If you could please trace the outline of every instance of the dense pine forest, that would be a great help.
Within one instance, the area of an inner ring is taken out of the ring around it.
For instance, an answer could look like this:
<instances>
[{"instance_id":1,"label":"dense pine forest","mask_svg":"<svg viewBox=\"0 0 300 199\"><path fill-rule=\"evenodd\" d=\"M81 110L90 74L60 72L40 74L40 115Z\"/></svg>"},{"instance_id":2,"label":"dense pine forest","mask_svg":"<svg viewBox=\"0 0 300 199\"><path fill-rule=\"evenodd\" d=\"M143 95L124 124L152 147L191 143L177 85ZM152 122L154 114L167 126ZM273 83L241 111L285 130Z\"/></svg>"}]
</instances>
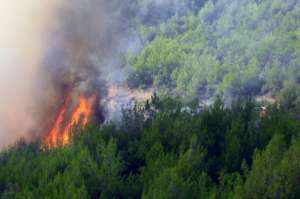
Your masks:
<instances>
[{"instance_id":1,"label":"dense pine forest","mask_svg":"<svg viewBox=\"0 0 300 199\"><path fill-rule=\"evenodd\" d=\"M131 90L152 88L155 92L151 99L143 102L137 102L123 108L121 119L116 121L92 121L85 127L73 126L71 144L51 149L44 149L40 139L35 139L29 143L22 139L12 146L3 149L0 153L0 199L37 199L134 198L171 199L216 198L232 198L239 199L266 198L271 199L300 198L300 35L300 0L119 0L115 0L108 3L115 12L111 15L120 15L124 17L124 34L133 44L126 49L113 55L122 57L122 66L129 71L123 83Z\"/></svg>"},{"instance_id":2,"label":"dense pine forest","mask_svg":"<svg viewBox=\"0 0 300 199\"><path fill-rule=\"evenodd\" d=\"M187 101L199 97L205 99L224 93L229 99L241 95L253 96L258 95L267 95L276 97L282 100L288 95L293 96L299 96L300 70L299 62L300 52L300 2L296 0L238 0L228 1L224 0L206 1L182 1L183 6L176 12L176 5L171 8L159 7L150 9L145 17L140 17L136 25L143 43L143 49L136 55L129 58L134 71L129 78L129 86L154 86L158 88L160 94L176 95L184 96ZM169 18L158 13L166 13L166 9L170 12Z\"/></svg>"},{"instance_id":3,"label":"dense pine forest","mask_svg":"<svg viewBox=\"0 0 300 199\"><path fill-rule=\"evenodd\" d=\"M0 157L0 192L1 198L99 198L274 198L299 198L300 194L299 184L300 172L299 158L300 154L299 123L292 112L276 105L269 106L266 112L262 112L260 106L250 99L237 101L230 107L226 107L219 97L211 107L200 107L193 103L184 106L179 100L168 98L160 99L154 95L152 100L124 111L124 120L117 125L113 124L108 124L100 126L91 125L83 130L74 131L74 138L71 144L64 147L47 151L40 150L40 143L25 144L21 141L15 146L3 152Z\"/></svg>"}]
</instances>

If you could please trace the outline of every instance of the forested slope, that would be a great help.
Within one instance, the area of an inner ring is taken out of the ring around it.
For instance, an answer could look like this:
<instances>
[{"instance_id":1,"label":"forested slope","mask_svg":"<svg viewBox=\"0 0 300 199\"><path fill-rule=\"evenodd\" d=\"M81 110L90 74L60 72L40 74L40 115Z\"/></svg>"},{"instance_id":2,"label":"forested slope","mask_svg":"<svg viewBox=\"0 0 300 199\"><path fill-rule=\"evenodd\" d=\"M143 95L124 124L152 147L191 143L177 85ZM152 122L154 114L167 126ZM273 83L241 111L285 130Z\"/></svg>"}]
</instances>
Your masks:
<instances>
[{"instance_id":1,"label":"forested slope","mask_svg":"<svg viewBox=\"0 0 300 199\"><path fill-rule=\"evenodd\" d=\"M263 1L255 0L230 0L208 1L195 10L190 10L184 13L177 12L169 18L153 25L141 23L139 27L144 46L142 51L135 56L131 60L135 72L129 77L129 84L134 87L144 85L157 87L161 93L173 94L183 96L188 100L197 97L206 99L221 93L229 97L234 97L238 95L266 95L283 98L286 92L299 94L300 70L299 61L300 53L300 2L296 0L267 0Z\"/></svg>"},{"instance_id":2,"label":"forested slope","mask_svg":"<svg viewBox=\"0 0 300 199\"><path fill-rule=\"evenodd\" d=\"M299 135L300 121L300 0L123 0L112 0L110 6L116 10L113 14L127 17L124 21L124 36L129 41L133 38L132 50L125 50L122 60L124 66L129 66L130 72L127 82L130 89L153 87L157 92L150 101L123 110L123 116L120 121L102 124L93 123L82 129L74 126L73 133L74 137L69 145L49 150L42 150L40 140L29 144L22 141L0 153L0 198L51 198L55 199L76 198L80 199L89 198L188 198L300 198L300 139ZM276 99L274 104L261 103L254 99L258 96L266 96ZM211 106L204 106L206 101L213 102Z\"/></svg>"},{"instance_id":3,"label":"forested slope","mask_svg":"<svg viewBox=\"0 0 300 199\"><path fill-rule=\"evenodd\" d=\"M251 100L238 101L229 108L225 108L221 100L217 100L213 106L204 109L194 104L183 106L180 101L169 98L161 99L154 97L151 101L128 110L124 111L124 120L118 125L108 124L100 127L90 126L78 132L69 146L48 151L41 151L39 143L27 145L22 142L0 154L0 198L51 198L55 199L64 198L144 198L299 198L300 191L299 187L300 169L299 157L300 153L299 123L291 112L276 106L269 107L267 113L262 114L260 107Z\"/></svg>"}]
</instances>

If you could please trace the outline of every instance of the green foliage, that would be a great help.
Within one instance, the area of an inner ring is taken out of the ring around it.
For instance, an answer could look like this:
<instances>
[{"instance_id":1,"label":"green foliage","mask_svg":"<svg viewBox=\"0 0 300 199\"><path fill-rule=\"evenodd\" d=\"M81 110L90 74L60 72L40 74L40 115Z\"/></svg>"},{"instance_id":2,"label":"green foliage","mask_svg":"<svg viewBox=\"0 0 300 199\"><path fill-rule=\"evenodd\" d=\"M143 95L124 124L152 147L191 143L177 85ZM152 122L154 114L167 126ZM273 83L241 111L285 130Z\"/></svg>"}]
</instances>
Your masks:
<instances>
[{"instance_id":1,"label":"green foliage","mask_svg":"<svg viewBox=\"0 0 300 199\"><path fill-rule=\"evenodd\" d=\"M300 175L299 157L300 153L299 124L290 108L272 106L268 108L268 115L260 118L259 105L250 100L238 100L230 107L226 107L219 97L211 107L202 108L194 103L184 106L179 99L166 98L162 99L154 96L151 101L137 105L131 109L124 110L124 120L117 126L106 124L101 127L91 126L77 132L71 144L61 148L45 151L41 150L38 143L27 144L20 142L15 146L4 151L0 155L0 198L135 198L299 198L300 191L298 187Z\"/></svg>"},{"instance_id":2,"label":"green foliage","mask_svg":"<svg viewBox=\"0 0 300 199\"><path fill-rule=\"evenodd\" d=\"M171 78L171 74L173 70L182 64L185 57L185 47L180 44L169 39L160 37L155 39L148 47L144 49L141 55L135 60L133 66L137 73L135 78L144 78L138 76L144 75L145 71L147 71L147 79L150 78L154 85L161 86L159 85L164 85L169 87L172 86ZM148 84L147 80L143 80L145 81L140 83Z\"/></svg>"},{"instance_id":3,"label":"green foliage","mask_svg":"<svg viewBox=\"0 0 300 199\"><path fill-rule=\"evenodd\" d=\"M119 0L114 0L107 5L128 17L130 29L141 36L142 50L129 61L134 70L127 80L130 87L155 86L160 93L171 94L185 99L175 99L170 97L160 98L155 95L151 100L123 111L123 119L120 124L105 124L100 127L91 125L76 133L72 142L69 146L42 152L39 143L26 144L22 141L7 150L0 153L0 198L43 198L47 199L74 198L247 198L300 198L299 180L300 176L300 140L299 136L300 88L300 0L178 0L160 4L156 1L140 0L130 0L120 4ZM260 105L249 99L239 100L238 96L253 96L267 93L278 97L278 104L268 107L264 116L260 111ZM236 101L228 108L219 97L211 107L200 107L197 98L208 99L219 95L232 96Z\"/></svg>"},{"instance_id":4,"label":"green foliage","mask_svg":"<svg viewBox=\"0 0 300 199\"><path fill-rule=\"evenodd\" d=\"M267 147L265 151L256 154L254 160L253 167L248 176L241 193L242 198L299 198L300 194L300 190L298 184L300 174L299 169L300 165L298 160L297 160L300 154L300 147L299 143L300 139L298 138L287 148L282 137L275 135Z\"/></svg>"},{"instance_id":5,"label":"green foliage","mask_svg":"<svg viewBox=\"0 0 300 199\"><path fill-rule=\"evenodd\" d=\"M300 24L299 20L300 6L299 1L289 0L284 1L278 0L267 0L263 1L253 0L242 1L238 0L229 1L223 0L211 1L204 3L200 0L190 4L196 4L200 2L196 10L190 10L183 14L177 13L157 24L151 26L141 25L141 37L145 44L141 53L137 54L133 63L134 72L128 81L132 82L136 81L136 85L145 84L149 86L153 85L159 89L163 90L167 87L170 91L165 93L179 95L189 99L198 97L207 99L221 93L234 97L242 95L259 95L267 93L276 95L286 88L286 81L292 81L299 85L300 41ZM152 81L137 81L139 80L147 80L150 76Z\"/></svg>"}]
</instances>

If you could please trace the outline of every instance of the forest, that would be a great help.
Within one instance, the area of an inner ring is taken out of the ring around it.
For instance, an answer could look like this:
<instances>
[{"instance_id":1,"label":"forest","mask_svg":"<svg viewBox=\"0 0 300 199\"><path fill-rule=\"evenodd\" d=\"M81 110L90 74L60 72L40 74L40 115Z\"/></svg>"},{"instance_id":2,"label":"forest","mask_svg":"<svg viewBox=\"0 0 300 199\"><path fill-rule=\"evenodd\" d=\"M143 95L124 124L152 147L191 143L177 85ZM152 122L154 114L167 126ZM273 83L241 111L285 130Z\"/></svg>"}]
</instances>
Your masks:
<instances>
[{"instance_id":1,"label":"forest","mask_svg":"<svg viewBox=\"0 0 300 199\"><path fill-rule=\"evenodd\" d=\"M100 126L92 124L82 130L76 130L71 144L64 147L45 151L41 150L39 142L27 144L21 141L13 147L0 154L0 198L51 198L55 199L64 198L216 198L299 198L300 156L299 120L295 118L295 113L277 105L270 105L267 112L263 114L259 105L252 98L238 100L227 108L219 97L211 107L201 107L194 102L184 106L180 100L171 98L161 98L154 96L151 100L124 111L123 121L118 124L112 123Z\"/></svg>"},{"instance_id":2,"label":"forest","mask_svg":"<svg viewBox=\"0 0 300 199\"><path fill-rule=\"evenodd\" d=\"M133 72L127 80L132 87L147 86L155 86L160 94L165 95L183 96L188 101L199 97L204 100L221 94L231 98L241 95L253 96L268 95L283 101L288 100L299 101L299 97L300 55L300 2L296 0L235 0L231 1L221 0L214 1L182 1L190 3L191 7L186 6L178 12L170 11L169 19L164 16L160 18L150 17L156 21L143 20L137 26L143 45L142 51L128 58L133 67ZM164 12L162 9L156 12ZM290 96L286 96L288 92Z\"/></svg>"},{"instance_id":3,"label":"forest","mask_svg":"<svg viewBox=\"0 0 300 199\"><path fill-rule=\"evenodd\" d=\"M151 99L122 109L122 118L118 121L108 121L104 123L93 121L84 127L73 126L71 144L47 150L41 148L41 139L30 142L20 139L16 144L0 151L0 199L48 199L121 198L182 199L201 198L222 199L228 198L241 199L266 198L295 199L300 198L300 31L300 0L115 0L109 2L112 8L116 8L116 14L124 16L127 26L124 34L138 43L134 50L125 50L122 55L122 65L131 68L125 83L131 90L153 88L155 92ZM260 96L273 101L259 101Z\"/></svg>"}]
</instances>

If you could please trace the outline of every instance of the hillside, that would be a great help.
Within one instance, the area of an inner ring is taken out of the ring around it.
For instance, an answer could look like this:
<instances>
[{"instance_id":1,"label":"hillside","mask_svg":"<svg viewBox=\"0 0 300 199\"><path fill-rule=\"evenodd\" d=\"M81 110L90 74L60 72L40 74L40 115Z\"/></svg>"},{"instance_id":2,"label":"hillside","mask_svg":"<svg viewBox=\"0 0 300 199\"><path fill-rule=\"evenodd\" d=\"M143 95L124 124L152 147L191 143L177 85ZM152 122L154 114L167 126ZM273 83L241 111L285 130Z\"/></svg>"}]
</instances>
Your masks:
<instances>
[{"instance_id":1,"label":"hillside","mask_svg":"<svg viewBox=\"0 0 300 199\"><path fill-rule=\"evenodd\" d=\"M154 97L149 102L124 111L124 120L117 125L109 124L100 127L91 125L76 133L71 144L61 148L53 149L49 151L41 151L39 143L25 144L21 142L1 154L0 159L0 194L1 198L107 198L261 198L299 198L300 191L299 187L300 167L298 159L300 154L299 123L291 112L276 106L269 106L267 113L262 114L259 105L250 100L241 100L226 108L219 99L210 107L205 108L192 104L188 107L182 105L180 101L169 98L163 99Z\"/></svg>"},{"instance_id":2,"label":"hillside","mask_svg":"<svg viewBox=\"0 0 300 199\"><path fill-rule=\"evenodd\" d=\"M141 23L138 27L142 40L143 46L142 51L130 58L134 72L129 78L129 84L133 87L144 85L159 87L160 93L184 96L188 100L198 97L205 99L221 94L231 98L241 95L252 96L269 95L282 100L286 92L299 96L300 70L299 62L300 52L300 2L296 0L267 0L263 1L253 0L236 0L232 1L219 0L215 1L208 1L202 6L190 11L186 5L181 11L171 15L168 19L159 21L155 24ZM299 98L290 100L299 101Z\"/></svg>"},{"instance_id":3,"label":"hillside","mask_svg":"<svg viewBox=\"0 0 300 199\"><path fill-rule=\"evenodd\" d=\"M1 106L0 111L0 199L110 199L114 198L177 199L209 198L214 199L300 199L300 0L96 0L53 0L53 5L32 0L22 4L15 0L10 0L0 20L0 24L9 24L9 28L3 28L6 37L0 37L1 50L0 71ZM19 30L17 20L22 25ZM15 14L10 12L20 10Z\"/></svg>"}]
</instances>

